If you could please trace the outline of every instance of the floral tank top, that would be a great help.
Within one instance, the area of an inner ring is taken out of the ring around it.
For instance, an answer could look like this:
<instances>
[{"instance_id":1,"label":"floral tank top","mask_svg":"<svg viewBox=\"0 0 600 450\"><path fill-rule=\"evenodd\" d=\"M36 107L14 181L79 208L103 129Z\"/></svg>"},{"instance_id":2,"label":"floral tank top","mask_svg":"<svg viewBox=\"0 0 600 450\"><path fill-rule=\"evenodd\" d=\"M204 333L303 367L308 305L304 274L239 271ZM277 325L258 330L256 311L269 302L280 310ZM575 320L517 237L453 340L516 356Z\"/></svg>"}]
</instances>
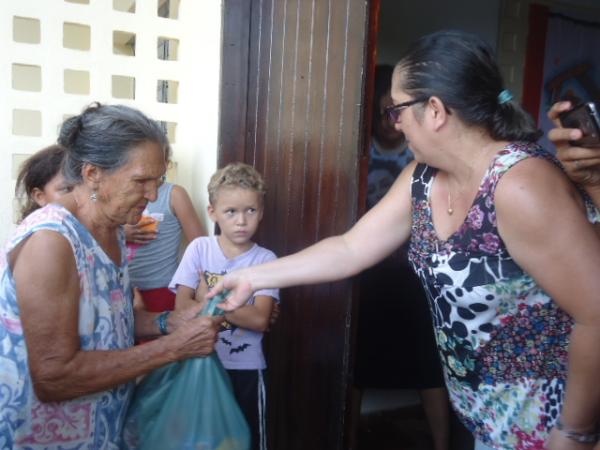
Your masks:
<instances>
[{"instance_id":1,"label":"floral tank top","mask_svg":"<svg viewBox=\"0 0 600 450\"><path fill-rule=\"evenodd\" d=\"M546 438L560 412L566 380L567 349L572 320L516 263L509 254L498 232L494 202L496 186L502 175L518 162L531 157L555 160L550 154L533 144L513 143L498 153L485 174L465 221L458 230L445 241L438 238L433 226L430 195L437 170L422 164L416 166L412 181L412 234L408 257L424 286L433 318L438 347L452 404L462 421L477 438L491 447L504 450L543 449ZM588 204L588 213L594 213L597 221L598 211Z\"/></svg>"},{"instance_id":2,"label":"floral tank top","mask_svg":"<svg viewBox=\"0 0 600 450\"><path fill-rule=\"evenodd\" d=\"M124 238L121 232L121 265L117 266L104 252L89 232L69 211L58 205L49 205L31 214L19 226L0 254L0 448L41 450L46 449L118 449L125 412L133 389L133 382L109 390L62 402L41 403L35 396L28 364L27 348L23 333L13 274L7 262L7 254L25 239L40 230L52 230L61 234L71 245L80 279L79 320L78 325L81 349L85 351L124 349L133 346L133 315L131 290L127 273Z\"/></svg>"}]
</instances>

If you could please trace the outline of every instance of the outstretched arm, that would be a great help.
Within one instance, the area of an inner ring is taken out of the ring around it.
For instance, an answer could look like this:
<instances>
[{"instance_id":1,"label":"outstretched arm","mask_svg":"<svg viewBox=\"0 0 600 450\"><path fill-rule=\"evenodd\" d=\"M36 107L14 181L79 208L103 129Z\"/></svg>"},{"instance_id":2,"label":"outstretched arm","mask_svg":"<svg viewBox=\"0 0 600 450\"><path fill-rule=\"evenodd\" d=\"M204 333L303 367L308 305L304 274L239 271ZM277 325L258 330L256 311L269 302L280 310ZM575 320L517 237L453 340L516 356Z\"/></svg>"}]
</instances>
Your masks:
<instances>
[{"instance_id":1,"label":"outstretched arm","mask_svg":"<svg viewBox=\"0 0 600 450\"><path fill-rule=\"evenodd\" d=\"M511 256L575 321L570 337L567 386L562 413L564 427L575 431L588 432L594 429L600 417L600 385L597 380L600 369L600 354L597 347L600 342L600 278L597 271L600 266L600 243L591 224L587 220L584 209L573 186L561 172L548 161L529 159L518 164L500 180L496 194L496 201L498 228ZM585 448L556 431L552 431L548 449L574 449Z\"/></svg>"},{"instance_id":2,"label":"outstretched arm","mask_svg":"<svg viewBox=\"0 0 600 450\"><path fill-rule=\"evenodd\" d=\"M219 306L226 310L232 310L246 302L253 292L265 288L280 288L297 285L329 282L352 276L383 259L409 238L411 223L411 207L410 184L415 164L411 164L403 171L390 190L379 203L364 216L346 233L325 239L295 254L264 264L251 267L230 273L210 291L209 298L226 289L230 291L226 301Z\"/></svg>"}]
</instances>

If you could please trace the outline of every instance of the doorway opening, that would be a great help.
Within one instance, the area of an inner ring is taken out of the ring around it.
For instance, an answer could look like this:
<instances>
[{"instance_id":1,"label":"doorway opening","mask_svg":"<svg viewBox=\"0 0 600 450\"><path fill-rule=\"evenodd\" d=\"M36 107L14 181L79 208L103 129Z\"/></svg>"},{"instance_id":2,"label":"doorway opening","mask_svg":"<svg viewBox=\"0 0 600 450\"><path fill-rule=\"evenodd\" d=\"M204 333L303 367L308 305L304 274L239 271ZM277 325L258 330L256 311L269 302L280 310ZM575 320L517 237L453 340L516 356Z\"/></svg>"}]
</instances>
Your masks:
<instances>
[{"instance_id":1,"label":"doorway opening","mask_svg":"<svg viewBox=\"0 0 600 450\"><path fill-rule=\"evenodd\" d=\"M459 29L479 35L495 49L506 86L538 120L538 125L546 132L545 114L560 89L586 99L599 101L600 73L600 57L586 56L588 60L577 60L576 56L585 54L584 45L574 43L590 41L579 37L572 38L573 46L567 51L558 45L566 43L567 37L558 38L555 31L551 31L554 41L538 34L540 23L549 31L557 20L563 29L567 25L578 30L577 36L595 34L600 27L600 8L582 0L573 0L559 3L551 0L530 1L494 0L485 3L469 0L447 3L436 0L424 0L417 3L388 0L375 0L372 7L373 32L368 85L372 86L366 108L371 114L369 150L368 187L365 194L367 210L389 188L401 166L407 165L409 146L400 138L396 138L377 121L386 121L381 113L390 100L383 97L378 74L390 72L410 43L420 36L442 29ZM428 370L436 370L427 355L437 352L431 346L433 334L431 323L424 318L428 313L428 307L418 308L417 303L427 304L423 295L415 292L414 286L407 280L405 255L399 254L395 262L388 260L362 276L357 331L355 384L359 415L356 424L356 449L363 450L374 448L384 449L428 450L432 449L467 450L474 445L470 434L451 412L449 416L449 435L446 446L434 445L435 421L427 412L427 389L435 387ZM549 69L544 62L551 58L557 65L563 54L576 71L568 67ZM533 79L527 66L535 66L540 70ZM424 338L426 327L430 338Z\"/></svg>"}]
</instances>

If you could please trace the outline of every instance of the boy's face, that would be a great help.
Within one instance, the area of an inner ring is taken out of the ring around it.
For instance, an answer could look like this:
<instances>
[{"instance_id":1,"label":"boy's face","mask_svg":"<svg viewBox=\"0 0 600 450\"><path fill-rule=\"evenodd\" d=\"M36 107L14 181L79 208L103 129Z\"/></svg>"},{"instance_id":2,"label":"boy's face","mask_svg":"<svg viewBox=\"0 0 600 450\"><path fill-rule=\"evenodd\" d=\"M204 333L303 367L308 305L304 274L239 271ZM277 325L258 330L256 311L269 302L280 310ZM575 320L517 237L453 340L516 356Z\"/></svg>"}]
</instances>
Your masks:
<instances>
[{"instance_id":1,"label":"boy's face","mask_svg":"<svg viewBox=\"0 0 600 450\"><path fill-rule=\"evenodd\" d=\"M221 231L222 238L237 246L246 244L250 242L258 227L263 215L263 203L262 196L255 190L232 187L218 189L215 203L208 206L209 217L218 224Z\"/></svg>"}]
</instances>

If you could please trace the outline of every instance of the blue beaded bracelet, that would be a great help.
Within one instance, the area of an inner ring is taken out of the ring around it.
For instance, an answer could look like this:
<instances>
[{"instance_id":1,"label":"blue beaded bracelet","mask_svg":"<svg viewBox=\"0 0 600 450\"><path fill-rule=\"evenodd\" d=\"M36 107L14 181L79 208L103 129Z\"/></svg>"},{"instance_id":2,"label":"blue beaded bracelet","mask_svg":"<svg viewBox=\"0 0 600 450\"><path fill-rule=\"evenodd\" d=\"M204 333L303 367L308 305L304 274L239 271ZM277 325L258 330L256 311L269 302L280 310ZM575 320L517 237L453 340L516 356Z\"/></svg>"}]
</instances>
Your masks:
<instances>
[{"instance_id":1,"label":"blue beaded bracelet","mask_svg":"<svg viewBox=\"0 0 600 450\"><path fill-rule=\"evenodd\" d=\"M171 311L164 311L166 312L162 312L157 318L156 321L157 321L160 332L163 336L168 334L167 323L168 316L170 315Z\"/></svg>"}]
</instances>

